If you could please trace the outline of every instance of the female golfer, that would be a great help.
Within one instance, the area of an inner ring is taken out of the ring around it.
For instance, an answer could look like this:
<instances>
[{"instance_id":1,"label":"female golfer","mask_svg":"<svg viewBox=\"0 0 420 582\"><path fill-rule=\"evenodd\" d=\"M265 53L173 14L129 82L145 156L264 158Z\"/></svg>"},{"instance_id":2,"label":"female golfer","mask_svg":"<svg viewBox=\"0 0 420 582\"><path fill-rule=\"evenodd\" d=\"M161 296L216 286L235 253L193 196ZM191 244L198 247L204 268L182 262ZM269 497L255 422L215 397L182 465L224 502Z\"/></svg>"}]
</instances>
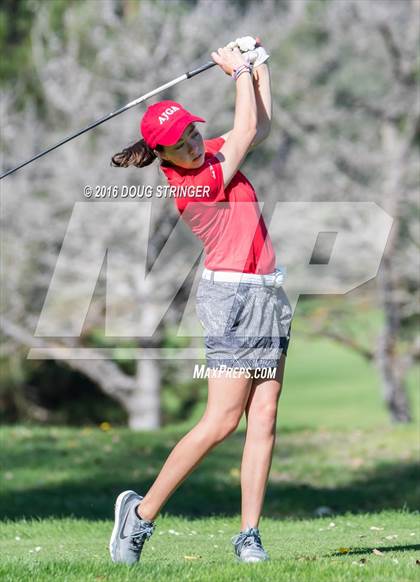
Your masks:
<instances>
[{"instance_id":1,"label":"female golfer","mask_svg":"<svg viewBox=\"0 0 420 582\"><path fill-rule=\"evenodd\" d=\"M232 76L236 85L236 101L233 128L221 137L204 141L195 124L205 120L189 113L178 102L164 101L151 105L144 114L141 124L142 140L112 157L112 165L144 167L157 158L169 184L179 187L178 192L189 191L189 197L178 195L174 200L182 217L204 244L205 268L197 292L197 313L205 332L207 365L209 369L207 406L202 418L174 447L153 484L143 498L133 491L124 491L116 498L115 523L110 542L112 561L133 564L139 560L144 543L153 533L155 519L168 498L211 450L235 430L244 412L248 421L241 466L242 522L241 532L232 539L237 559L244 562L267 560L268 555L263 548L258 528L275 442L277 406L281 390L292 315L291 306L282 287L283 274L281 269L275 269L275 256L252 185L238 170L250 148L261 142L269 133L271 117L271 101L269 71L265 60L269 57L262 46L248 55L231 44L211 54L214 60L225 73ZM266 368L272 369L273 378L263 380L261 371ZM254 68L248 63L255 59Z\"/></svg>"}]
</instances>

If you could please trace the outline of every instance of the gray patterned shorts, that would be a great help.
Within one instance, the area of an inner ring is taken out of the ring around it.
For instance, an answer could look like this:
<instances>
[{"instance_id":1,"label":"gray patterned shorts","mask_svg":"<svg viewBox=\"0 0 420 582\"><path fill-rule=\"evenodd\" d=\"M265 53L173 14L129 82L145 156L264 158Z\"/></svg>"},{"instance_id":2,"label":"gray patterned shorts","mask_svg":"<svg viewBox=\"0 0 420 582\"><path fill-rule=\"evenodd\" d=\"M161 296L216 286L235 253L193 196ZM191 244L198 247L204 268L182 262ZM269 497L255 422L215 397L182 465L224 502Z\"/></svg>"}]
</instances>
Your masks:
<instances>
[{"instance_id":1,"label":"gray patterned shorts","mask_svg":"<svg viewBox=\"0 0 420 582\"><path fill-rule=\"evenodd\" d=\"M286 355L290 338L292 315L292 309L283 287L266 286L258 284L214 281L201 278L196 295L196 307L197 315L205 331L206 360L208 368L217 368L222 365L229 367L240 367L254 369L277 367L282 353Z\"/></svg>"}]
</instances>

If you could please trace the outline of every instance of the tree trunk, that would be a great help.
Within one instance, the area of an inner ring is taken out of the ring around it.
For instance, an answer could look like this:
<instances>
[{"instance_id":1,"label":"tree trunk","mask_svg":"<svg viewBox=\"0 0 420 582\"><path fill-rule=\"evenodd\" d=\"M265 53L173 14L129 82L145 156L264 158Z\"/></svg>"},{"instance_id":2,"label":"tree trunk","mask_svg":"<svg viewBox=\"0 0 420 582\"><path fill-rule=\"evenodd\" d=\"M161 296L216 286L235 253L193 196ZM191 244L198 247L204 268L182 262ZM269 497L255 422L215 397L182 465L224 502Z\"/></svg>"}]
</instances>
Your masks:
<instances>
[{"instance_id":1,"label":"tree trunk","mask_svg":"<svg viewBox=\"0 0 420 582\"><path fill-rule=\"evenodd\" d=\"M136 387L127 399L123 401L128 414L128 424L131 429L136 430L153 430L159 428L161 424L160 405L160 395L161 373L159 360L153 359L148 360L139 360L137 365L136 382Z\"/></svg>"},{"instance_id":2,"label":"tree trunk","mask_svg":"<svg viewBox=\"0 0 420 582\"><path fill-rule=\"evenodd\" d=\"M408 398L404 383L407 371L403 357L399 356L397 349L399 336L401 329L401 300L400 295L402 287L395 264L397 247L401 226L401 217L400 206L403 201L403 191L404 159L408 151L411 138L404 140L395 124L385 121L382 128L382 139L384 154L384 159L388 162L385 166L385 178L383 188L383 207L394 219L394 221L383 257L382 263L378 273L379 301L384 313L384 329L379 339L376 360L382 378L384 399L391 416L393 422L403 423L411 420Z\"/></svg>"},{"instance_id":3,"label":"tree trunk","mask_svg":"<svg viewBox=\"0 0 420 582\"><path fill-rule=\"evenodd\" d=\"M396 341L393 336L386 331L380 336L378 344L377 363L382 379L383 393L384 399L391 416L391 420L396 423L406 423L412 421L409 402L404 382L403 374L399 372L400 363L398 357L395 353Z\"/></svg>"},{"instance_id":4,"label":"tree trunk","mask_svg":"<svg viewBox=\"0 0 420 582\"><path fill-rule=\"evenodd\" d=\"M397 354L397 345L401 322L399 302L396 298L395 285L393 278L391 257L385 253L378 279L379 283L380 295L385 321L383 331L379 338L376 359L381 376L385 403L389 411L393 422L404 423L411 421L410 406L404 382L407 369L402 358Z\"/></svg>"}]
</instances>

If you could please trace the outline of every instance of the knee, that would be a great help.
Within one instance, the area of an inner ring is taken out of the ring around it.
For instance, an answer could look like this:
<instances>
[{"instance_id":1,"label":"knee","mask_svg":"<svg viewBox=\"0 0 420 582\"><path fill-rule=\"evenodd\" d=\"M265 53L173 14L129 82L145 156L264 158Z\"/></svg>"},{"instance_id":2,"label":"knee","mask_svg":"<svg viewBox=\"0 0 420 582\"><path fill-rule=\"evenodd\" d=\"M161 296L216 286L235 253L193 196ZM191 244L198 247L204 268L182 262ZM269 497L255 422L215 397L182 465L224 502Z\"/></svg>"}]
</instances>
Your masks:
<instances>
[{"instance_id":1,"label":"knee","mask_svg":"<svg viewBox=\"0 0 420 582\"><path fill-rule=\"evenodd\" d=\"M240 421L242 414L227 414L222 417L218 417L208 418L205 422L206 428L206 432L209 436L213 443L217 444L221 442L225 439L236 430Z\"/></svg>"},{"instance_id":2,"label":"knee","mask_svg":"<svg viewBox=\"0 0 420 582\"><path fill-rule=\"evenodd\" d=\"M257 436L265 437L275 435L277 412L277 403L268 403L258 406L258 409L253 410L251 415L248 416L248 425Z\"/></svg>"},{"instance_id":3,"label":"knee","mask_svg":"<svg viewBox=\"0 0 420 582\"><path fill-rule=\"evenodd\" d=\"M226 438L236 430L239 424L242 415L232 415L220 420L219 440L221 441Z\"/></svg>"}]
</instances>

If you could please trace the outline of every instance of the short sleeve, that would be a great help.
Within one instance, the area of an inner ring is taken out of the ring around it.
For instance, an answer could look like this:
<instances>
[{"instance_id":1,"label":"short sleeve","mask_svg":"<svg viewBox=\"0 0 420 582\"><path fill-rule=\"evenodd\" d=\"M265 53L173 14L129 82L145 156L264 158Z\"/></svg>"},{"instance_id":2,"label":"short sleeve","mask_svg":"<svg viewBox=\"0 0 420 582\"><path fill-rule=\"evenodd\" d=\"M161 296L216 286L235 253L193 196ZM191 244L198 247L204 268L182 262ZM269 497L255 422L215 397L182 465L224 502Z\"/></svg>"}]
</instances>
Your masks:
<instances>
[{"instance_id":1,"label":"short sleeve","mask_svg":"<svg viewBox=\"0 0 420 582\"><path fill-rule=\"evenodd\" d=\"M218 152L221 148L225 142L225 139L221 136L219 137L214 138L206 140L205 141L205 145L206 149L209 153L214 154Z\"/></svg>"}]
</instances>

